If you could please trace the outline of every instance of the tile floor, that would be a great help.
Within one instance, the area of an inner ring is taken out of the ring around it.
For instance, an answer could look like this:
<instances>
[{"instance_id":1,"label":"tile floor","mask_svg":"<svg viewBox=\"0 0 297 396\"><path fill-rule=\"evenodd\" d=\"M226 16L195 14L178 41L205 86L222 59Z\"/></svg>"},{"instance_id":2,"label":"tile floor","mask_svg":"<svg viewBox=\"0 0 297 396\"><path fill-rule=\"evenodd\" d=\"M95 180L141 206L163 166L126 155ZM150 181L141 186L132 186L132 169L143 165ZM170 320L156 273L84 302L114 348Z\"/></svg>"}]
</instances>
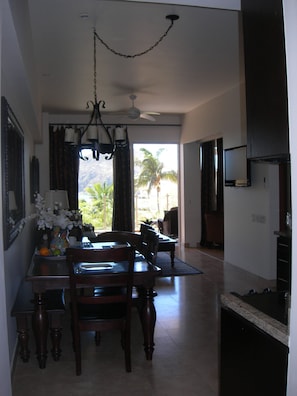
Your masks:
<instances>
[{"instance_id":1,"label":"tile floor","mask_svg":"<svg viewBox=\"0 0 297 396\"><path fill-rule=\"evenodd\" d=\"M93 335L85 334L83 338L83 349L82 374L79 378L75 374L75 366L68 321L69 317L65 315L65 326L62 342L63 353L59 362L54 362L49 354L46 370L39 370L34 354L34 347L31 346L31 360L25 364L17 357L13 379L13 396L25 396L35 394L41 396L79 395L84 396L100 395L105 396L125 395L134 396L179 396L183 395L218 396L219 309L219 296L221 292L236 291L243 294L252 288L260 290L266 287L274 287L273 282L268 282L224 262L222 252L193 249L177 249L177 255L183 260L203 271L202 275L158 279L155 289L158 293L155 302L157 313L157 320L155 334L155 349L152 361L146 361L142 344L142 334L137 314L133 315L132 373L125 373L123 353L120 347L118 333L103 334L100 347L95 347Z\"/></svg>"}]
</instances>

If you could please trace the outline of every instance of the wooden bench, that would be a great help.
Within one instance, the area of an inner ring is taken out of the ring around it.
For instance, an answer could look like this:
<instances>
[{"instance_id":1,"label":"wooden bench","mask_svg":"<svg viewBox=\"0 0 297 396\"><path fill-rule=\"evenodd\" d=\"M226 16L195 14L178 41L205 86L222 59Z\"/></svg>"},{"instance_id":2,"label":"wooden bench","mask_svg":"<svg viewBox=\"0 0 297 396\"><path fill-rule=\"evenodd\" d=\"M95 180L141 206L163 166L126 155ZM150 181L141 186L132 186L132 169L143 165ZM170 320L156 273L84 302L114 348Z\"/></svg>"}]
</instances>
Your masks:
<instances>
[{"instance_id":1,"label":"wooden bench","mask_svg":"<svg viewBox=\"0 0 297 396\"><path fill-rule=\"evenodd\" d=\"M29 282L23 281L20 286L10 315L16 317L17 328L21 359L25 362L29 362L30 353L28 345L29 341L29 319L32 319L34 311L34 295L32 291L32 287ZM55 290L50 290L46 292L46 309L49 319L49 325L52 344L52 356L55 361L59 360L61 353L60 344L62 333L62 316L65 312L64 291L60 289Z\"/></svg>"}]
</instances>

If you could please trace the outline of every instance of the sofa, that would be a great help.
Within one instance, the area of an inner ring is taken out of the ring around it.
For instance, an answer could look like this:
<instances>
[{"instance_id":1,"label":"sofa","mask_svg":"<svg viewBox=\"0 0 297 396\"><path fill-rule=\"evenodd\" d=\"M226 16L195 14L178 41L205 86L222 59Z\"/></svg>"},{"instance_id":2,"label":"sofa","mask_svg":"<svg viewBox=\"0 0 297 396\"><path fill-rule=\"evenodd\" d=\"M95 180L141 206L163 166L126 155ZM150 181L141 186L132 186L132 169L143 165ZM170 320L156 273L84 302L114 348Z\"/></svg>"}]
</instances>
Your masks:
<instances>
[{"instance_id":1,"label":"sofa","mask_svg":"<svg viewBox=\"0 0 297 396\"><path fill-rule=\"evenodd\" d=\"M168 211L164 211L164 219L158 219L158 226L160 233L174 238L178 237L178 207L173 207Z\"/></svg>"}]
</instances>

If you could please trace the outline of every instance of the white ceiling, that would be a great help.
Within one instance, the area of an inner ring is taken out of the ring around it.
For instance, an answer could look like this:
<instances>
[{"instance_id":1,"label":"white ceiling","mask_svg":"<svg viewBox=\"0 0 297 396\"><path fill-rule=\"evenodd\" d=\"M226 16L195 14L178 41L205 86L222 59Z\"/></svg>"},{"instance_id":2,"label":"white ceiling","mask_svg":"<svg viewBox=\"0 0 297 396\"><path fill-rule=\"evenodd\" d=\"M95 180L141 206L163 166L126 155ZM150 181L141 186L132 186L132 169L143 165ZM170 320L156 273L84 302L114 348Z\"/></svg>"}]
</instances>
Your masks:
<instances>
[{"instance_id":1,"label":"white ceiling","mask_svg":"<svg viewBox=\"0 0 297 396\"><path fill-rule=\"evenodd\" d=\"M135 105L143 111L183 114L230 89L238 84L240 78L239 63L238 11L199 7L131 1L95 0L28 0L31 18L35 60L37 64L43 111L53 113L86 112L86 102L94 98L93 79L93 27L95 26L98 34L116 51L131 54L140 52L150 47L167 29L169 22L165 17L169 14L177 14L180 18L162 42L148 54L132 59L117 56L109 51L97 41L97 98L106 100L106 112L118 112L128 109L131 104L129 96L132 92L137 95ZM234 6L235 0L229 0ZM88 18L80 17L88 14Z\"/></svg>"}]
</instances>

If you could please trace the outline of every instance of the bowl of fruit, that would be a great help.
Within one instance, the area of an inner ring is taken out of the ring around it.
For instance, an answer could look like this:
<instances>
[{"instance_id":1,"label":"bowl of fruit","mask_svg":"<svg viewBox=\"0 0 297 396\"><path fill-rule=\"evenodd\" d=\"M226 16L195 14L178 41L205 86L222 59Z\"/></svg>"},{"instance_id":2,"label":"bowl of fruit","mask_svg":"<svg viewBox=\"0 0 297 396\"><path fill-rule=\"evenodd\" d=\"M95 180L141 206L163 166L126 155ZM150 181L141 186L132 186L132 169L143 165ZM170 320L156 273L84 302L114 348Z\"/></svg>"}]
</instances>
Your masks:
<instances>
[{"instance_id":1,"label":"bowl of fruit","mask_svg":"<svg viewBox=\"0 0 297 396\"><path fill-rule=\"evenodd\" d=\"M54 259L61 259L61 256L64 256L64 252L60 249L55 247L56 248L52 248L42 247L38 250L37 250L36 254L45 258Z\"/></svg>"}]
</instances>

